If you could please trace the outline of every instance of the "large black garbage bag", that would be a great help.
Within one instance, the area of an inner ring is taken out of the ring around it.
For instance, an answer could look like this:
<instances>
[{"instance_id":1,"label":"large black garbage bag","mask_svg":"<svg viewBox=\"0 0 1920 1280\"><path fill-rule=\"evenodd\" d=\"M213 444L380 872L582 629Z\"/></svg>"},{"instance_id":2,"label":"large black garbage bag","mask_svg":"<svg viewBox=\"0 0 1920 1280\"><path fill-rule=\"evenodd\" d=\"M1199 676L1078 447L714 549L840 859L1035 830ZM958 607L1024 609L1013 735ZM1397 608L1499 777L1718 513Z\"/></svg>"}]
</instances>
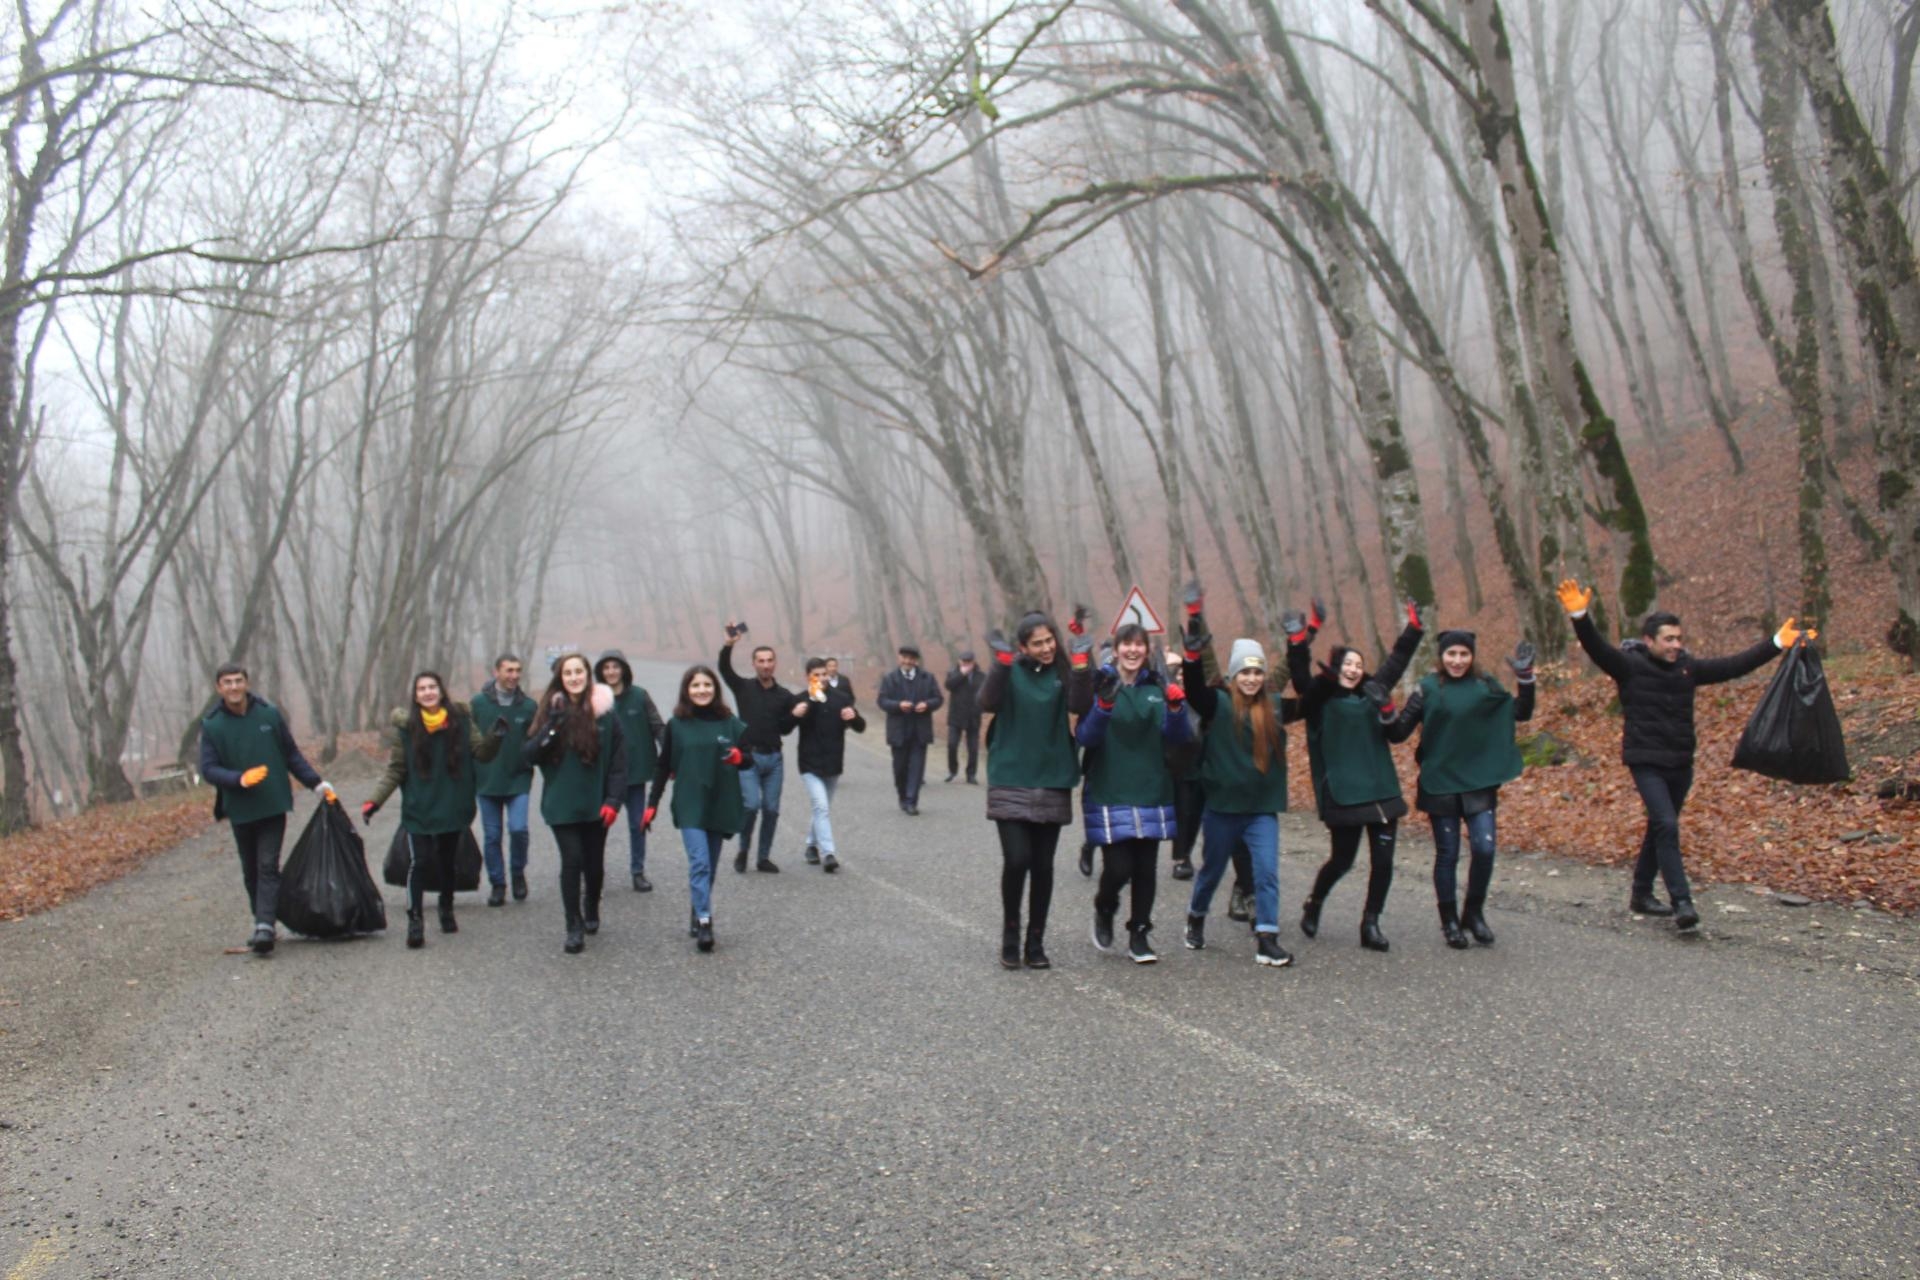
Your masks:
<instances>
[{"instance_id":1,"label":"large black garbage bag","mask_svg":"<svg viewBox=\"0 0 1920 1280\"><path fill-rule=\"evenodd\" d=\"M479 888L483 863L482 853L470 827L461 832L455 858L455 892L472 892ZM397 830L387 853L382 876L387 884L399 887L406 887L410 862L407 832L402 828ZM421 885L423 893L434 893L440 890L436 868L430 861L422 868Z\"/></svg>"},{"instance_id":2,"label":"large black garbage bag","mask_svg":"<svg viewBox=\"0 0 1920 1280\"><path fill-rule=\"evenodd\" d=\"M277 919L298 934L323 938L370 933L386 928L385 906L380 890L368 872L363 841L339 804L323 803L317 807L283 867L277 906Z\"/></svg>"},{"instance_id":3,"label":"large black garbage bag","mask_svg":"<svg viewBox=\"0 0 1920 1280\"><path fill-rule=\"evenodd\" d=\"M1788 648L1780 667L1749 720L1732 759L1732 766L1801 785L1843 782L1851 777L1842 731L1818 652L1801 643Z\"/></svg>"}]
</instances>

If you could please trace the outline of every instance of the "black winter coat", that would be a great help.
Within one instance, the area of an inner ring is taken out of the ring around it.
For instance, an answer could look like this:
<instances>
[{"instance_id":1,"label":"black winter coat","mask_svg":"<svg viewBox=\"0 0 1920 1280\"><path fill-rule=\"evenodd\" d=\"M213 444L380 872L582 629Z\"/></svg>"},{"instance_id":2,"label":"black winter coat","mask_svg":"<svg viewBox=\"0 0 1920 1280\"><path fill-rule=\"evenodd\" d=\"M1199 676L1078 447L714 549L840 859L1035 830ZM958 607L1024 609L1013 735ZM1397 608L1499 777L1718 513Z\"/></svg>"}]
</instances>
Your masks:
<instances>
[{"instance_id":1,"label":"black winter coat","mask_svg":"<svg viewBox=\"0 0 1920 1280\"><path fill-rule=\"evenodd\" d=\"M948 694L948 726L955 728L977 728L981 721L980 693L986 682L985 672L977 665L971 673L964 673L956 667L945 679L944 686Z\"/></svg>"},{"instance_id":2,"label":"black winter coat","mask_svg":"<svg viewBox=\"0 0 1920 1280\"><path fill-rule=\"evenodd\" d=\"M1661 662L1638 640L1616 648L1606 641L1587 614L1572 619L1576 636L1594 663L1617 683L1624 716L1622 760L1625 764L1670 769L1691 768L1697 744L1694 713L1695 688L1734 680L1764 665L1780 652L1770 637L1735 655L1713 659L1697 658L1683 650L1675 663Z\"/></svg>"},{"instance_id":3,"label":"black winter coat","mask_svg":"<svg viewBox=\"0 0 1920 1280\"><path fill-rule=\"evenodd\" d=\"M842 709L855 707L845 680L838 686L826 686L824 702L813 702L803 694L796 698L793 707L808 706L805 715L797 718L798 730L797 760L800 772L824 778L838 777L844 770L845 737L848 731L864 732L867 722L857 713L851 721L841 719Z\"/></svg>"},{"instance_id":4,"label":"black winter coat","mask_svg":"<svg viewBox=\"0 0 1920 1280\"><path fill-rule=\"evenodd\" d=\"M924 668L915 668L911 675L897 667L882 677L876 698L877 705L887 715L886 740L890 747L914 744L931 744L933 740L932 713L943 705L945 699L938 679ZM927 712L912 712L911 706L924 702L928 708Z\"/></svg>"}]
</instances>

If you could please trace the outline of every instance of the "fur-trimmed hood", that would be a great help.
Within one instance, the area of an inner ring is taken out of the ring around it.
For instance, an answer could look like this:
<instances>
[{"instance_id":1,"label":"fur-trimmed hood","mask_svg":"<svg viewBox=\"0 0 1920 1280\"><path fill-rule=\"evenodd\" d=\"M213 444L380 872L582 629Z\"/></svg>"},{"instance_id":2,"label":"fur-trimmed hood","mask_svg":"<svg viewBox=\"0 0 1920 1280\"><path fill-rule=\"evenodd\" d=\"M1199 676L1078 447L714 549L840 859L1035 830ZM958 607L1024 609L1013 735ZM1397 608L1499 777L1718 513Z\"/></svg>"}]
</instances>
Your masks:
<instances>
[{"instance_id":1,"label":"fur-trimmed hood","mask_svg":"<svg viewBox=\"0 0 1920 1280\"><path fill-rule=\"evenodd\" d=\"M615 696L610 686L595 679L592 685L589 696L589 701L597 720L614 710Z\"/></svg>"}]
</instances>

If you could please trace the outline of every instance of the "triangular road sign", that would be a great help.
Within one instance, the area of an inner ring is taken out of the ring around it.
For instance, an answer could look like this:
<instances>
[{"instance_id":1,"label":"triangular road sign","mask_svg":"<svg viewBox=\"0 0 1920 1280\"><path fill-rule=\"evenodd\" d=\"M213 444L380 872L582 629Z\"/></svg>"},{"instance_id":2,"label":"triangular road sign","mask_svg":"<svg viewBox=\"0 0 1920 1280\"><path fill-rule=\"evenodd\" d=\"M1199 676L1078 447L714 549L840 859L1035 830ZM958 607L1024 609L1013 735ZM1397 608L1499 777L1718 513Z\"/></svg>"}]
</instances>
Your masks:
<instances>
[{"instance_id":1,"label":"triangular road sign","mask_svg":"<svg viewBox=\"0 0 1920 1280\"><path fill-rule=\"evenodd\" d=\"M1162 635L1166 633L1166 629L1138 585L1132 587L1127 598L1113 622L1109 634L1117 633L1121 626L1131 623L1138 623L1151 635Z\"/></svg>"}]
</instances>

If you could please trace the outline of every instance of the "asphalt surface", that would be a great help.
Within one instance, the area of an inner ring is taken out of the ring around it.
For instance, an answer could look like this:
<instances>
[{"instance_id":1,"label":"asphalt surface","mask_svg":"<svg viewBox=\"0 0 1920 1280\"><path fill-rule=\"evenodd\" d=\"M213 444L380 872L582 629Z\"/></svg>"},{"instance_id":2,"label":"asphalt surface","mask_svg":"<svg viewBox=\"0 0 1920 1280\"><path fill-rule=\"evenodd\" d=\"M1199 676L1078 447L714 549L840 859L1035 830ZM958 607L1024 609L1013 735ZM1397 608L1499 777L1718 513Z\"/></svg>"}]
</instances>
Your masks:
<instances>
[{"instance_id":1,"label":"asphalt surface","mask_svg":"<svg viewBox=\"0 0 1920 1280\"><path fill-rule=\"evenodd\" d=\"M1309 820L1288 819L1281 936L1300 961L1287 971L1256 968L1249 936L1216 908L1205 952L1179 947L1185 888L1162 875L1156 966L1095 953L1088 940L1091 886L1074 871L1072 831L1060 851L1049 973L998 968L998 856L981 789L930 781L918 819L898 813L881 751L855 750L835 810L844 869L832 877L802 864L804 794L790 763L776 875L721 869L715 889L718 950L700 956L686 936L685 858L664 819L650 845L651 895L626 888L624 829L612 836L603 929L581 957L564 956L553 844L536 822L531 901L491 910L463 894L459 933L408 953L398 936L334 943L284 940L271 960L221 954L246 934L243 895L224 828L71 905L0 931L0 1276L860 1276L1912 1276L1920 1273L1920 990L1913 923L1712 892L1698 939L1625 914L1620 874L1508 856L1495 883L1495 947L1446 951L1434 922L1424 843L1404 841L1384 957L1357 948L1362 869L1336 890L1317 941L1293 924L1324 835ZM382 851L393 820L383 814L368 842Z\"/></svg>"}]
</instances>

